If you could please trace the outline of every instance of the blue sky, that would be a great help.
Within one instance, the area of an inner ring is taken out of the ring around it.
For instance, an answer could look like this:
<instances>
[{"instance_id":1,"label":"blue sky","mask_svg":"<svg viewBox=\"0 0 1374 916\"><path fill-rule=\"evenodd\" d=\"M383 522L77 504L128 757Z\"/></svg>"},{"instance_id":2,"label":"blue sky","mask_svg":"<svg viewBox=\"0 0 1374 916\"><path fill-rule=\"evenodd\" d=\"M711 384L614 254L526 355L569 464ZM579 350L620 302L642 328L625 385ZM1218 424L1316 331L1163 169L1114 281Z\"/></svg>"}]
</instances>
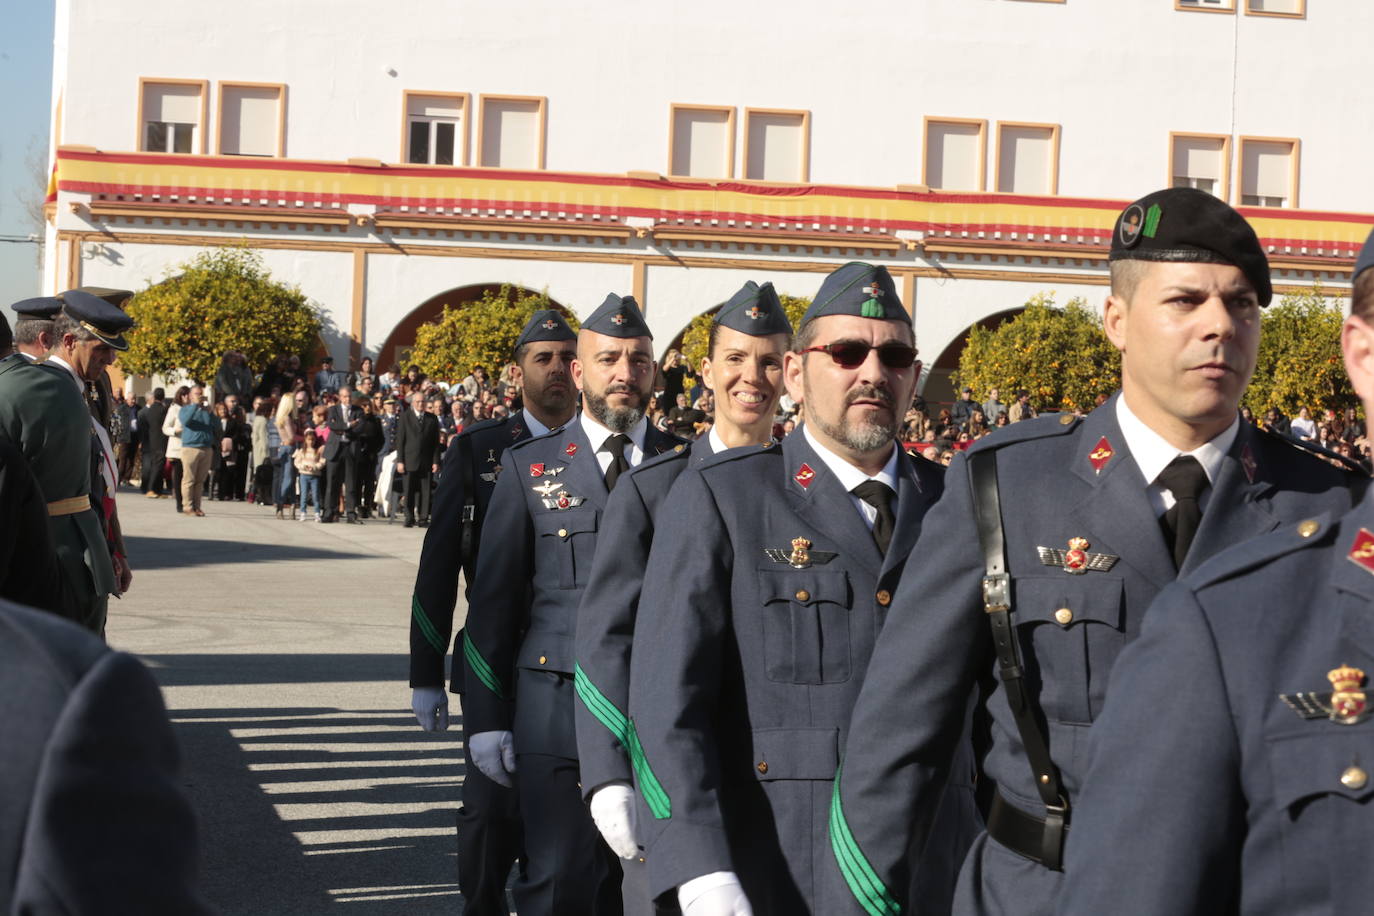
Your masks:
<instances>
[{"instance_id":1,"label":"blue sky","mask_svg":"<svg viewBox=\"0 0 1374 916\"><path fill-rule=\"evenodd\" d=\"M36 149L46 158L50 126L54 5L50 0L0 0L0 109L5 127L0 134L0 239L26 235L35 230L15 194L43 193L42 189L32 189L32 176L26 164L31 149ZM34 245L0 241L0 307L10 319L9 303L40 293L40 272L35 263Z\"/></svg>"}]
</instances>

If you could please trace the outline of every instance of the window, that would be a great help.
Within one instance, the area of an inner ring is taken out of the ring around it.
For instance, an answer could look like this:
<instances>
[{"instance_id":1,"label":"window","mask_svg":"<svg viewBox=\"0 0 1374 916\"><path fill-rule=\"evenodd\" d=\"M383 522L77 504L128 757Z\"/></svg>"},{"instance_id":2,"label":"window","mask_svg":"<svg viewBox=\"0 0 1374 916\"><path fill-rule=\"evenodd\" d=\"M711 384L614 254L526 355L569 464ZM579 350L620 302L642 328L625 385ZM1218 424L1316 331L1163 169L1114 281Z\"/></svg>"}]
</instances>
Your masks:
<instances>
[{"instance_id":1,"label":"window","mask_svg":"<svg viewBox=\"0 0 1374 916\"><path fill-rule=\"evenodd\" d=\"M1294 139L1242 137L1239 141L1240 203L1246 206L1281 207L1296 207L1298 203L1298 175L1299 141Z\"/></svg>"},{"instance_id":2,"label":"window","mask_svg":"<svg viewBox=\"0 0 1374 916\"><path fill-rule=\"evenodd\" d=\"M1170 133L1169 184L1173 187L1191 187L1206 191L1224 200L1228 199L1230 178L1230 136L1224 135Z\"/></svg>"},{"instance_id":3,"label":"window","mask_svg":"<svg viewBox=\"0 0 1374 916\"><path fill-rule=\"evenodd\" d=\"M1305 0L1246 0L1245 11L1247 15L1280 17L1289 18L1305 18Z\"/></svg>"},{"instance_id":4,"label":"window","mask_svg":"<svg viewBox=\"0 0 1374 916\"><path fill-rule=\"evenodd\" d=\"M208 82L198 80L140 80L139 127L138 147L141 151L175 153L205 153L204 125L206 120L206 99Z\"/></svg>"},{"instance_id":5,"label":"window","mask_svg":"<svg viewBox=\"0 0 1374 916\"><path fill-rule=\"evenodd\" d=\"M926 118L924 125L923 168L923 184L932 189L946 190L985 191L987 122L983 120Z\"/></svg>"},{"instance_id":6,"label":"window","mask_svg":"<svg viewBox=\"0 0 1374 916\"><path fill-rule=\"evenodd\" d=\"M218 89L218 153L228 155L278 157L284 154L285 85L279 84L220 82Z\"/></svg>"},{"instance_id":7,"label":"window","mask_svg":"<svg viewBox=\"0 0 1374 916\"><path fill-rule=\"evenodd\" d=\"M405 111L403 160L409 163L443 165L468 165L468 137L467 118L470 97L465 94L414 93L403 93Z\"/></svg>"},{"instance_id":8,"label":"window","mask_svg":"<svg viewBox=\"0 0 1374 916\"><path fill-rule=\"evenodd\" d=\"M1175 9L1184 10L1195 10L1230 13L1234 11L1234 0L1176 0Z\"/></svg>"},{"instance_id":9,"label":"window","mask_svg":"<svg viewBox=\"0 0 1374 916\"><path fill-rule=\"evenodd\" d=\"M1059 125L1009 122L997 122L998 150L996 188L998 192L1025 194L1057 194L1058 151L1060 130Z\"/></svg>"},{"instance_id":10,"label":"window","mask_svg":"<svg viewBox=\"0 0 1374 916\"><path fill-rule=\"evenodd\" d=\"M809 174L809 112L762 109L745 109L745 177L749 179L782 182L806 182Z\"/></svg>"},{"instance_id":11,"label":"window","mask_svg":"<svg viewBox=\"0 0 1374 916\"><path fill-rule=\"evenodd\" d=\"M726 178L733 176L735 108L731 107L720 107L673 105L671 109L669 174L676 176L707 178Z\"/></svg>"},{"instance_id":12,"label":"window","mask_svg":"<svg viewBox=\"0 0 1374 916\"><path fill-rule=\"evenodd\" d=\"M546 99L541 97L502 96L487 95L481 97L481 119L478 131L480 166L517 169L543 169L545 162L545 137Z\"/></svg>"}]
</instances>

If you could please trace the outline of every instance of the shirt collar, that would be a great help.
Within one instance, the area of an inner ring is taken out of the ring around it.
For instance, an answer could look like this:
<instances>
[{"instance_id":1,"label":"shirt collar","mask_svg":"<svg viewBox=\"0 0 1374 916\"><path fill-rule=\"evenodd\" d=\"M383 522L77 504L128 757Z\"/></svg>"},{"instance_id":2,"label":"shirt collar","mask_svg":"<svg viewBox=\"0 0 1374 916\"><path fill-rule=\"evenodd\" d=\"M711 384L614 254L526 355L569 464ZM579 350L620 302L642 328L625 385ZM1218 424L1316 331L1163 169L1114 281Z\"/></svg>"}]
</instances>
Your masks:
<instances>
[{"instance_id":1,"label":"shirt collar","mask_svg":"<svg viewBox=\"0 0 1374 916\"><path fill-rule=\"evenodd\" d=\"M898 490L898 458L899 450L894 442L890 456L885 465L876 475L870 476L821 444L811 433L807 424L802 424L802 431L806 441L847 492L852 492L854 488L869 480L876 480L888 486L895 494Z\"/></svg>"},{"instance_id":2,"label":"shirt collar","mask_svg":"<svg viewBox=\"0 0 1374 916\"><path fill-rule=\"evenodd\" d=\"M714 423L707 437L707 444L710 450L714 454L726 451L728 447L723 441Z\"/></svg>"},{"instance_id":3,"label":"shirt collar","mask_svg":"<svg viewBox=\"0 0 1374 916\"><path fill-rule=\"evenodd\" d=\"M551 429L543 424L533 416L527 408L522 408L521 414L525 425L532 437L538 437L547 434Z\"/></svg>"},{"instance_id":4,"label":"shirt collar","mask_svg":"<svg viewBox=\"0 0 1374 916\"><path fill-rule=\"evenodd\" d=\"M1158 476L1170 462L1180 455L1189 455L1195 458L1203 468L1211 485L1215 482L1225 456L1233 444L1239 429L1239 413L1222 433L1190 452L1182 452L1149 427L1132 412L1123 393L1117 400L1116 417L1130 453L1142 473L1147 484L1154 485Z\"/></svg>"},{"instance_id":5,"label":"shirt collar","mask_svg":"<svg viewBox=\"0 0 1374 916\"><path fill-rule=\"evenodd\" d=\"M584 410L579 413L579 418L584 434L595 451L600 451L606 442L614 433L592 417L590 413ZM647 419L642 415L638 422L630 429L625 432L635 446L643 453L645 438L647 430Z\"/></svg>"},{"instance_id":6,"label":"shirt collar","mask_svg":"<svg viewBox=\"0 0 1374 916\"><path fill-rule=\"evenodd\" d=\"M54 354L50 354L45 362L59 366L67 371L80 391L84 394L86 389L85 382L77 374L74 368L61 358Z\"/></svg>"}]
</instances>

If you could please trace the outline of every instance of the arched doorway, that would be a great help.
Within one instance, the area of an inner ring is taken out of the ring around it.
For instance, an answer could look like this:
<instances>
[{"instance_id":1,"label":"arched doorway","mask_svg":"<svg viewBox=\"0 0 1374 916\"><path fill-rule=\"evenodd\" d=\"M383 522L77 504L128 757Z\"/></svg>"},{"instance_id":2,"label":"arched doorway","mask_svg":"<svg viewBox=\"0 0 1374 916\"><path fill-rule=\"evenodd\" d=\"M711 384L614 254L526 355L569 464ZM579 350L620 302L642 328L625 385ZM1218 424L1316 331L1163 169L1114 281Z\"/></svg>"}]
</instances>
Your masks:
<instances>
[{"instance_id":1,"label":"arched doorway","mask_svg":"<svg viewBox=\"0 0 1374 916\"><path fill-rule=\"evenodd\" d=\"M973 327L993 329L1024 311L1023 306L993 314L971 325L943 350L929 368L922 394L932 409L952 404L957 397L951 377L958 367L959 361ZM987 392L975 392L975 397L981 399Z\"/></svg>"},{"instance_id":2,"label":"arched doorway","mask_svg":"<svg viewBox=\"0 0 1374 916\"><path fill-rule=\"evenodd\" d=\"M384 371L393 364L398 364L403 372L408 364L410 351L413 347L417 329L423 324L441 317L446 305L457 309L479 299L488 292L498 292L503 285L520 294L537 294L537 291L509 284L495 283L485 283L454 288L438 294L426 300L404 317L392 330L378 352L376 363L378 371ZM549 305L568 315L575 314L561 304L551 299Z\"/></svg>"}]
</instances>

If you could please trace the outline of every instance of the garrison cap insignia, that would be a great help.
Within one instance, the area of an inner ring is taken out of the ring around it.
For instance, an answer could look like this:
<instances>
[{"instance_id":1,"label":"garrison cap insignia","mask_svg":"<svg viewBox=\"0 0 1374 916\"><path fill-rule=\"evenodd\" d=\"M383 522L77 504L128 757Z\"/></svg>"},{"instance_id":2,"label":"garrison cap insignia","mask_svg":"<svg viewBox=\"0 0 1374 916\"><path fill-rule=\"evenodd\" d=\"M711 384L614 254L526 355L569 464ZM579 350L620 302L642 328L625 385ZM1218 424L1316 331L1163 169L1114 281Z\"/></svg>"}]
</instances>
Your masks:
<instances>
[{"instance_id":1,"label":"garrison cap insignia","mask_svg":"<svg viewBox=\"0 0 1374 916\"><path fill-rule=\"evenodd\" d=\"M541 323L541 327L547 330L553 330L558 327L558 323L552 319L548 319Z\"/></svg>"},{"instance_id":2,"label":"garrison cap insignia","mask_svg":"<svg viewBox=\"0 0 1374 916\"><path fill-rule=\"evenodd\" d=\"M1362 527L1356 536L1347 558L1374 575L1374 534L1367 529Z\"/></svg>"},{"instance_id":3,"label":"garrison cap insignia","mask_svg":"<svg viewBox=\"0 0 1374 916\"><path fill-rule=\"evenodd\" d=\"M1240 458L1240 462L1247 477L1248 482L1253 483L1258 469L1258 465L1250 446L1247 442L1243 449Z\"/></svg>"},{"instance_id":4,"label":"garrison cap insignia","mask_svg":"<svg viewBox=\"0 0 1374 916\"><path fill-rule=\"evenodd\" d=\"M574 457L578 450L578 447L576 443L569 442L565 448L565 453L570 457Z\"/></svg>"},{"instance_id":5,"label":"garrison cap insignia","mask_svg":"<svg viewBox=\"0 0 1374 916\"><path fill-rule=\"evenodd\" d=\"M623 312L616 314L610 318L610 321L617 326L623 325L628 320Z\"/></svg>"},{"instance_id":6,"label":"garrison cap insignia","mask_svg":"<svg viewBox=\"0 0 1374 916\"><path fill-rule=\"evenodd\" d=\"M756 320L766 313L757 306L753 306L745 311L744 313L750 320Z\"/></svg>"},{"instance_id":7,"label":"garrison cap insignia","mask_svg":"<svg viewBox=\"0 0 1374 916\"><path fill-rule=\"evenodd\" d=\"M1333 692L1300 692L1293 694L1281 694L1279 698L1305 720L1326 717L1336 724L1353 725L1363 721L1368 711L1366 694L1364 690L1365 672L1360 669L1343 665L1328 672L1327 677L1334 688Z\"/></svg>"},{"instance_id":8,"label":"garrison cap insignia","mask_svg":"<svg viewBox=\"0 0 1374 916\"><path fill-rule=\"evenodd\" d=\"M1090 545L1088 541L1081 537L1073 537L1068 540L1068 549L1053 548L1038 546L1037 551L1042 564L1048 566L1062 567L1067 574L1081 575L1090 570L1108 572L1118 560L1118 556L1099 553L1090 553L1086 550Z\"/></svg>"},{"instance_id":9,"label":"garrison cap insignia","mask_svg":"<svg viewBox=\"0 0 1374 916\"><path fill-rule=\"evenodd\" d=\"M1121 246L1128 249L1138 242L1143 226L1145 215L1142 207L1138 204L1133 204L1122 214L1118 227L1118 235Z\"/></svg>"},{"instance_id":10,"label":"garrison cap insignia","mask_svg":"<svg viewBox=\"0 0 1374 916\"><path fill-rule=\"evenodd\" d=\"M777 548L765 548L765 552L768 557L778 563L785 563L794 568L803 569L813 565L823 565L838 555L833 551L811 551L812 542L808 539L801 537L792 539L790 552L785 549Z\"/></svg>"},{"instance_id":11,"label":"garrison cap insignia","mask_svg":"<svg viewBox=\"0 0 1374 916\"><path fill-rule=\"evenodd\" d=\"M546 508L557 510L565 510L579 506L585 501L584 497L569 495L566 491L562 491L555 496L546 496L542 500Z\"/></svg>"},{"instance_id":12,"label":"garrison cap insignia","mask_svg":"<svg viewBox=\"0 0 1374 916\"><path fill-rule=\"evenodd\" d=\"M804 490L808 489L816 474L807 463L803 463L794 474L794 479Z\"/></svg>"},{"instance_id":13,"label":"garrison cap insignia","mask_svg":"<svg viewBox=\"0 0 1374 916\"><path fill-rule=\"evenodd\" d=\"M1115 454L1113 449L1105 436L1100 438L1093 450L1089 454L1089 459L1096 473L1100 474Z\"/></svg>"}]
</instances>

